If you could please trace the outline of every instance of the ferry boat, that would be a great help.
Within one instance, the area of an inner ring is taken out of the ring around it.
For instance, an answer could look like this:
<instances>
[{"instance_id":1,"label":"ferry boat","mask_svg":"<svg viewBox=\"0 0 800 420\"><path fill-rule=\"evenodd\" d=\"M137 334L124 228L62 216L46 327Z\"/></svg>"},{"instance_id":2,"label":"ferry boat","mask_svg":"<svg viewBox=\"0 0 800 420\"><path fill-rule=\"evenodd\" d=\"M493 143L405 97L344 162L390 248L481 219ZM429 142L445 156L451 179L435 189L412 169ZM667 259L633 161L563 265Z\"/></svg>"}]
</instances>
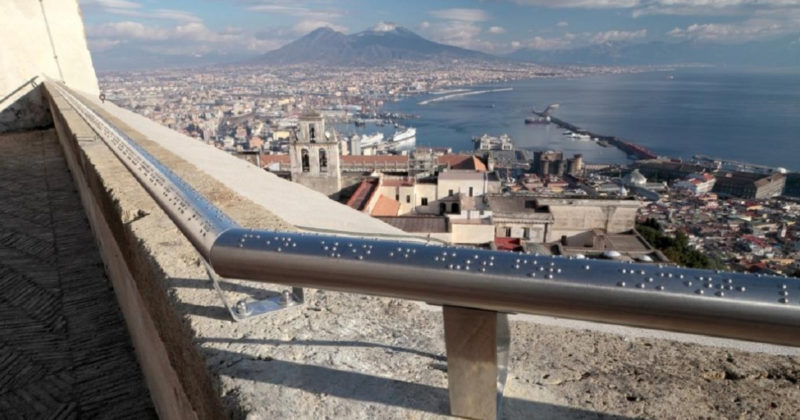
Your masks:
<instances>
[{"instance_id":1,"label":"ferry boat","mask_svg":"<svg viewBox=\"0 0 800 420\"><path fill-rule=\"evenodd\" d=\"M416 128L410 127L401 131L397 131L394 135L391 142L397 143L404 142L410 140L415 140L416 132Z\"/></svg>"},{"instance_id":2,"label":"ferry boat","mask_svg":"<svg viewBox=\"0 0 800 420\"><path fill-rule=\"evenodd\" d=\"M397 131L389 142L389 148L394 151L411 150L416 146L416 128L410 127L401 131Z\"/></svg>"},{"instance_id":3,"label":"ferry boat","mask_svg":"<svg viewBox=\"0 0 800 420\"><path fill-rule=\"evenodd\" d=\"M361 139L360 143L362 147L367 147L376 146L384 140L384 134L379 132L371 135L364 135Z\"/></svg>"}]
</instances>

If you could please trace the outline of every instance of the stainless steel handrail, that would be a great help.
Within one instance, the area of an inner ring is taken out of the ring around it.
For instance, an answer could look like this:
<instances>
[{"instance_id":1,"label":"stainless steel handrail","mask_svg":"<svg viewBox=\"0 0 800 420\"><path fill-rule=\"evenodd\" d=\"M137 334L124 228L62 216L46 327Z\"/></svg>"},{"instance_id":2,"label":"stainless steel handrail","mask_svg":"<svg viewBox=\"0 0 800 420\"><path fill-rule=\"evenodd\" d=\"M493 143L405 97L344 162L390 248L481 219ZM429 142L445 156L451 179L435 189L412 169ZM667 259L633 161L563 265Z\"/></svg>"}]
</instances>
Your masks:
<instances>
[{"instance_id":1,"label":"stainless steel handrail","mask_svg":"<svg viewBox=\"0 0 800 420\"><path fill-rule=\"evenodd\" d=\"M210 251L214 243L221 234L227 230L240 227L204 197L139 145L123 131L118 129L94 112L57 82L49 81L48 85L54 86L86 122L90 125L143 186L206 260L210 258Z\"/></svg>"},{"instance_id":2,"label":"stainless steel handrail","mask_svg":"<svg viewBox=\"0 0 800 420\"><path fill-rule=\"evenodd\" d=\"M98 133L173 220L217 273L226 277L265 281L285 285L311 287L424 301L429 303L504 312L522 312L782 344L800 346L800 279L629 263L542 256L397 241L245 229L240 227L120 130L100 116L60 85L56 89Z\"/></svg>"}]
</instances>

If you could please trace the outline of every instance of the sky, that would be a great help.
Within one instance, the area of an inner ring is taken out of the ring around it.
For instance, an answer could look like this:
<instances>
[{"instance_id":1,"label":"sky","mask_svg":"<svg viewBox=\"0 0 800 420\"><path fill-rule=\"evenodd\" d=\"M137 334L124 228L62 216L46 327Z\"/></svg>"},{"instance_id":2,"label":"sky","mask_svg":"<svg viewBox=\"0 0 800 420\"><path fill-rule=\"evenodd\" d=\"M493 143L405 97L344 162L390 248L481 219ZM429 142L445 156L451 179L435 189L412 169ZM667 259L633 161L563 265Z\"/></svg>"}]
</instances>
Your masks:
<instances>
[{"instance_id":1,"label":"sky","mask_svg":"<svg viewBox=\"0 0 800 420\"><path fill-rule=\"evenodd\" d=\"M567 49L608 42L689 41L730 44L793 38L800 43L800 0L290 0L79 0L86 26L90 49L95 53L125 46L162 54L186 55L223 54L259 54L277 48L317 28L325 26L347 33L355 33L388 22L403 26L435 41L496 54L503 54L522 48L541 50Z\"/></svg>"}]
</instances>

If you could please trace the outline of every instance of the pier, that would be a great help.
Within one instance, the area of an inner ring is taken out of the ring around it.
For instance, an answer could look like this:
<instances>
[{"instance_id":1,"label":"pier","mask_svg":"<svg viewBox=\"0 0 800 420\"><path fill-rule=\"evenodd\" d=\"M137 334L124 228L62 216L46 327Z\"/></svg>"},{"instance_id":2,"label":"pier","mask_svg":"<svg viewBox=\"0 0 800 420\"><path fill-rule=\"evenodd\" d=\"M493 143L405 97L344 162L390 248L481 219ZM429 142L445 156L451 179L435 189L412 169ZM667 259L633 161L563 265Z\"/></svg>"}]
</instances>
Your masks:
<instances>
[{"instance_id":1,"label":"pier","mask_svg":"<svg viewBox=\"0 0 800 420\"><path fill-rule=\"evenodd\" d=\"M588 131L570 123L553 116L546 112L540 112L533 110L534 115L544 118L550 117L550 122L561 128L580 134L589 135L591 138L606 142L610 145L612 145L638 160L649 159L656 159L658 156L653 152L643 146L623 140L615 136L602 135Z\"/></svg>"}]
</instances>

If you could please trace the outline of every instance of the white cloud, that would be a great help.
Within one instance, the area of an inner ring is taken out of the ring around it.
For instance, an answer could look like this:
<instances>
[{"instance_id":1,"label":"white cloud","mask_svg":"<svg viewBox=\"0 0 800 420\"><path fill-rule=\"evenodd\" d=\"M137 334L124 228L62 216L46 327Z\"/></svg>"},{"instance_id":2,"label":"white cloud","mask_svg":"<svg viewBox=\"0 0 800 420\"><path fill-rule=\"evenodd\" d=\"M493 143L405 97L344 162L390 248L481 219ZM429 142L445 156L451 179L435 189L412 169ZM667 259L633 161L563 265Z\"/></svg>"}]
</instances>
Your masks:
<instances>
[{"instance_id":1,"label":"white cloud","mask_svg":"<svg viewBox=\"0 0 800 420\"><path fill-rule=\"evenodd\" d=\"M348 32L348 28L340 25L337 25L328 21L320 20L303 20L296 23L292 28L295 33L300 35L304 35L316 29L324 27L328 27L336 31L341 32Z\"/></svg>"},{"instance_id":2,"label":"white cloud","mask_svg":"<svg viewBox=\"0 0 800 420\"><path fill-rule=\"evenodd\" d=\"M560 28L564 28L568 26L569 25L568 22L564 21L560 21L555 25Z\"/></svg>"},{"instance_id":3,"label":"white cloud","mask_svg":"<svg viewBox=\"0 0 800 420\"><path fill-rule=\"evenodd\" d=\"M82 0L81 5L87 8L88 11L96 10L105 13L124 16L133 17L181 22L201 22L202 20L195 14L187 11L174 9L158 8L149 10L142 7L143 4L127 0Z\"/></svg>"},{"instance_id":4,"label":"white cloud","mask_svg":"<svg viewBox=\"0 0 800 420\"><path fill-rule=\"evenodd\" d=\"M99 39L89 39L88 42L90 50L97 52L106 51L120 44L121 41L117 40Z\"/></svg>"},{"instance_id":5,"label":"white cloud","mask_svg":"<svg viewBox=\"0 0 800 420\"><path fill-rule=\"evenodd\" d=\"M87 27L87 35L91 38L102 39L107 40L112 39L155 40L166 40L169 36L169 31L163 28L153 27L149 27L139 22L127 21L106 23L97 26L91 26Z\"/></svg>"},{"instance_id":6,"label":"white cloud","mask_svg":"<svg viewBox=\"0 0 800 420\"><path fill-rule=\"evenodd\" d=\"M372 31L379 32L389 32L393 31L397 29L397 25L391 22L389 22L381 21L371 28Z\"/></svg>"},{"instance_id":7,"label":"white cloud","mask_svg":"<svg viewBox=\"0 0 800 420\"><path fill-rule=\"evenodd\" d=\"M649 0L643 2L641 8L634 11L633 16L636 17L646 15L658 14L681 15L733 15L746 14L756 10L760 10L782 8L795 8L800 6L800 2L796 0Z\"/></svg>"},{"instance_id":8,"label":"white cloud","mask_svg":"<svg viewBox=\"0 0 800 420\"><path fill-rule=\"evenodd\" d=\"M475 39L482 31L481 27L471 22L453 21L441 22L432 23L429 27L433 38L438 41L446 44L459 46L467 48L472 47Z\"/></svg>"},{"instance_id":9,"label":"white cloud","mask_svg":"<svg viewBox=\"0 0 800 420\"><path fill-rule=\"evenodd\" d=\"M191 22L170 27L153 26L131 21L125 21L86 26L89 45L92 51L103 51L122 45L134 46L149 51L167 54L180 55L188 55L205 54L213 51L222 52L250 51L257 52L264 52L282 45L286 40L274 38L265 39L250 32L236 28L226 28L220 31L211 30L203 24L198 22Z\"/></svg>"},{"instance_id":10,"label":"white cloud","mask_svg":"<svg viewBox=\"0 0 800 420\"><path fill-rule=\"evenodd\" d=\"M556 8L629 8L637 6L641 3L640 0L560 0L556 1L552 0L511 0L517 4L549 7Z\"/></svg>"},{"instance_id":11,"label":"white cloud","mask_svg":"<svg viewBox=\"0 0 800 420\"><path fill-rule=\"evenodd\" d=\"M192 13L184 11L172 9L155 9L148 11L140 9L110 9L105 11L112 14L121 15L131 17L137 17L147 19L151 19L166 20L180 22L202 22L202 19Z\"/></svg>"},{"instance_id":12,"label":"white cloud","mask_svg":"<svg viewBox=\"0 0 800 420\"><path fill-rule=\"evenodd\" d=\"M342 12L338 10L334 10L312 9L307 7L299 6L294 2L278 2L278 4L273 3L263 4L255 4L247 7L247 10L267 14L281 14L313 20L334 19L342 16Z\"/></svg>"},{"instance_id":13,"label":"white cloud","mask_svg":"<svg viewBox=\"0 0 800 420\"><path fill-rule=\"evenodd\" d=\"M492 53L508 51L508 46L507 42L499 43L492 42L481 39L480 34L486 33L479 24L472 22L454 21L444 21L424 22L418 26L422 35L434 41L449 45Z\"/></svg>"},{"instance_id":14,"label":"white cloud","mask_svg":"<svg viewBox=\"0 0 800 420\"><path fill-rule=\"evenodd\" d=\"M642 29L635 31L628 31L612 30L595 34L589 40L590 43L597 44L601 44L611 42L629 41L645 37L647 34L647 29Z\"/></svg>"},{"instance_id":15,"label":"white cloud","mask_svg":"<svg viewBox=\"0 0 800 420\"><path fill-rule=\"evenodd\" d=\"M80 3L83 6L90 8L119 9L133 9L140 8L141 4L132 1L124 0L81 0Z\"/></svg>"},{"instance_id":16,"label":"white cloud","mask_svg":"<svg viewBox=\"0 0 800 420\"><path fill-rule=\"evenodd\" d=\"M427 12L431 15L441 19L468 22L482 22L488 20L488 15L484 10L480 9L452 8L451 9L435 10Z\"/></svg>"},{"instance_id":17,"label":"white cloud","mask_svg":"<svg viewBox=\"0 0 800 420\"><path fill-rule=\"evenodd\" d=\"M705 15L724 16L751 16L759 11L780 10L796 10L800 8L800 1L796 0L557 0L499 0L523 5L553 8L617 9L631 9L632 17L638 17L648 15L682 15L701 16Z\"/></svg>"},{"instance_id":18,"label":"white cloud","mask_svg":"<svg viewBox=\"0 0 800 420\"><path fill-rule=\"evenodd\" d=\"M633 31L613 30L595 33L588 32L576 33L568 32L560 36L548 37L536 36L530 39L518 43L515 48L522 47L537 50L554 50L567 49L596 44L600 44L608 42L618 42L631 41L645 37L648 34L646 29Z\"/></svg>"},{"instance_id":19,"label":"white cloud","mask_svg":"<svg viewBox=\"0 0 800 420\"><path fill-rule=\"evenodd\" d=\"M424 35L437 42L469 49L497 52L497 46L492 42L482 40L479 35L486 33L495 35L505 33L506 29L499 26L491 26L485 32L479 23L489 20L489 16L487 12L481 9L451 8L452 9L434 10L427 12L432 16L440 19L432 22L424 21L418 26Z\"/></svg>"},{"instance_id":20,"label":"white cloud","mask_svg":"<svg viewBox=\"0 0 800 420\"><path fill-rule=\"evenodd\" d=\"M669 36L677 38L701 41L722 42L737 42L757 40L786 34L786 28L780 23L775 21L759 19L752 19L744 22L733 24L693 24L684 28L675 28L667 33Z\"/></svg>"}]
</instances>

